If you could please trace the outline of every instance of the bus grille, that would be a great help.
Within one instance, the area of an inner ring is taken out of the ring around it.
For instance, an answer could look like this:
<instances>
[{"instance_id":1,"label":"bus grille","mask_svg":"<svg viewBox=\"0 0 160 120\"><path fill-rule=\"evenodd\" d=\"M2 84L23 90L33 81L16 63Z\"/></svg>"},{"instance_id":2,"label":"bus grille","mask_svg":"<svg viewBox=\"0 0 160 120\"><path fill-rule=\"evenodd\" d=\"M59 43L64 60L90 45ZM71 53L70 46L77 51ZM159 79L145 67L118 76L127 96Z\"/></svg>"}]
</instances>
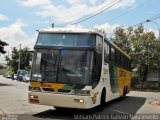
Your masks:
<instances>
[{"instance_id":1,"label":"bus grille","mask_svg":"<svg viewBox=\"0 0 160 120\"><path fill-rule=\"evenodd\" d=\"M43 88L42 87L43 91L54 92L54 89L52 88Z\"/></svg>"},{"instance_id":2,"label":"bus grille","mask_svg":"<svg viewBox=\"0 0 160 120\"><path fill-rule=\"evenodd\" d=\"M59 89L58 88L58 92L69 93L71 90Z\"/></svg>"}]
</instances>

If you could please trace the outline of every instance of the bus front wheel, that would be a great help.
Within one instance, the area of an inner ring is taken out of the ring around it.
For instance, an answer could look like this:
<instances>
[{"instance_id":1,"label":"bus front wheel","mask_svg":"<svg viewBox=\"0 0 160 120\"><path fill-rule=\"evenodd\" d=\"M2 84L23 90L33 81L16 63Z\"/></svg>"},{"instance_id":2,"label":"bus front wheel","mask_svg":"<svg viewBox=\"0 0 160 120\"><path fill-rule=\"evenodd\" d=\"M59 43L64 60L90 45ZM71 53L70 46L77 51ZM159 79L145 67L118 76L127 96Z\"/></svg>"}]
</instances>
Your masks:
<instances>
[{"instance_id":1,"label":"bus front wheel","mask_svg":"<svg viewBox=\"0 0 160 120\"><path fill-rule=\"evenodd\" d=\"M97 106L97 110L100 111L102 111L105 107L106 94L106 90L104 88L102 91L100 104L101 105Z\"/></svg>"}]
</instances>

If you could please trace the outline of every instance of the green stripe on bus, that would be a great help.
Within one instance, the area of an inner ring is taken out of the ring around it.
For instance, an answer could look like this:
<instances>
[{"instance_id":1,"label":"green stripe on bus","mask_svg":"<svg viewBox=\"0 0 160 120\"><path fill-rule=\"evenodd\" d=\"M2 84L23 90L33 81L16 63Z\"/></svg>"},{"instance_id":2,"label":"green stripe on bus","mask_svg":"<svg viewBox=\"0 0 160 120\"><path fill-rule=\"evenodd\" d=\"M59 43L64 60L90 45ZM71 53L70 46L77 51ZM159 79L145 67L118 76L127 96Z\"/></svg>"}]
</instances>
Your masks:
<instances>
[{"instance_id":1,"label":"green stripe on bus","mask_svg":"<svg viewBox=\"0 0 160 120\"><path fill-rule=\"evenodd\" d=\"M110 81L111 89L113 93L117 93L118 91L118 70L117 66L109 65Z\"/></svg>"},{"instance_id":2,"label":"green stripe on bus","mask_svg":"<svg viewBox=\"0 0 160 120\"><path fill-rule=\"evenodd\" d=\"M76 86L74 85L68 85L68 84L64 86L63 89L66 90L70 90L74 88Z\"/></svg>"},{"instance_id":3,"label":"green stripe on bus","mask_svg":"<svg viewBox=\"0 0 160 120\"><path fill-rule=\"evenodd\" d=\"M86 85L77 85L72 89L76 89L79 90L83 89Z\"/></svg>"}]
</instances>

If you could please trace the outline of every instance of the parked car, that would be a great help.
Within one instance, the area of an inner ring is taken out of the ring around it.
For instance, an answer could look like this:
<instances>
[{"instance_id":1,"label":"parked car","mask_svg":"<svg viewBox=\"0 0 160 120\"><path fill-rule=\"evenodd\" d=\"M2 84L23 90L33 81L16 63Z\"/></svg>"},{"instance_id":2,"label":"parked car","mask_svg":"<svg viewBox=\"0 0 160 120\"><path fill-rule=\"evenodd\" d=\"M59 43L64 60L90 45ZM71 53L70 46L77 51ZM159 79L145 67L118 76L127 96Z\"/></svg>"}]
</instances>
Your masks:
<instances>
[{"instance_id":1,"label":"parked car","mask_svg":"<svg viewBox=\"0 0 160 120\"><path fill-rule=\"evenodd\" d=\"M29 73L28 72L27 70L18 70L17 75L17 79L18 81L22 81L24 76Z\"/></svg>"},{"instance_id":2,"label":"parked car","mask_svg":"<svg viewBox=\"0 0 160 120\"><path fill-rule=\"evenodd\" d=\"M12 78L13 77L13 73L11 73L7 75L7 78Z\"/></svg>"},{"instance_id":3,"label":"parked car","mask_svg":"<svg viewBox=\"0 0 160 120\"><path fill-rule=\"evenodd\" d=\"M14 79L17 79L17 74L14 74Z\"/></svg>"},{"instance_id":4,"label":"parked car","mask_svg":"<svg viewBox=\"0 0 160 120\"><path fill-rule=\"evenodd\" d=\"M29 82L30 78L30 74L27 74L23 76L23 81L25 82Z\"/></svg>"}]
</instances>

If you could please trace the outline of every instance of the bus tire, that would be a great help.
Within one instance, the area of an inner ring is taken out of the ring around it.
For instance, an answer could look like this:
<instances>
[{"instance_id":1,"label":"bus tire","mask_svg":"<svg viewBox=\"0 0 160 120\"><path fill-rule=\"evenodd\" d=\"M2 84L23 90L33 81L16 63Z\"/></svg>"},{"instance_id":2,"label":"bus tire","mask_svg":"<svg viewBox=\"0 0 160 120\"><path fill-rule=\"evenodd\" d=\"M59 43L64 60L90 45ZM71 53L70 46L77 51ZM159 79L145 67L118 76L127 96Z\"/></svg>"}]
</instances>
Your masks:
<instances>
[{"instance_id":1,"label":"bus tire","mask_svg":"<svg viewBox=\"0 0 160 120\"><path fill-rule=\"evenodd\" d=\"M97 106L97 110L100 111L102 111L105 107L106 94L106 92L105 87L102 91L100 104L101 105Z\"/></svg>"},{"instance_id":2,"label":"bus tire","mask_svg":"<svg viewBox=\"0 0 160 120\"><path fill-rule=\"evenodd\" d=\"M128 94L128 87L126 87L126 94Z\"/></svg>"},{"instance_id":3,"label":"bus tire","mask_svg":"<svg viewBox=\"0 0 160 120\"><path fill-rule=\"evenodd\" d=\"M126 97L126 87L124 87L123 91L123 95L121 96L121 100L124 100Z\"/></svg>"}]
</instances>

